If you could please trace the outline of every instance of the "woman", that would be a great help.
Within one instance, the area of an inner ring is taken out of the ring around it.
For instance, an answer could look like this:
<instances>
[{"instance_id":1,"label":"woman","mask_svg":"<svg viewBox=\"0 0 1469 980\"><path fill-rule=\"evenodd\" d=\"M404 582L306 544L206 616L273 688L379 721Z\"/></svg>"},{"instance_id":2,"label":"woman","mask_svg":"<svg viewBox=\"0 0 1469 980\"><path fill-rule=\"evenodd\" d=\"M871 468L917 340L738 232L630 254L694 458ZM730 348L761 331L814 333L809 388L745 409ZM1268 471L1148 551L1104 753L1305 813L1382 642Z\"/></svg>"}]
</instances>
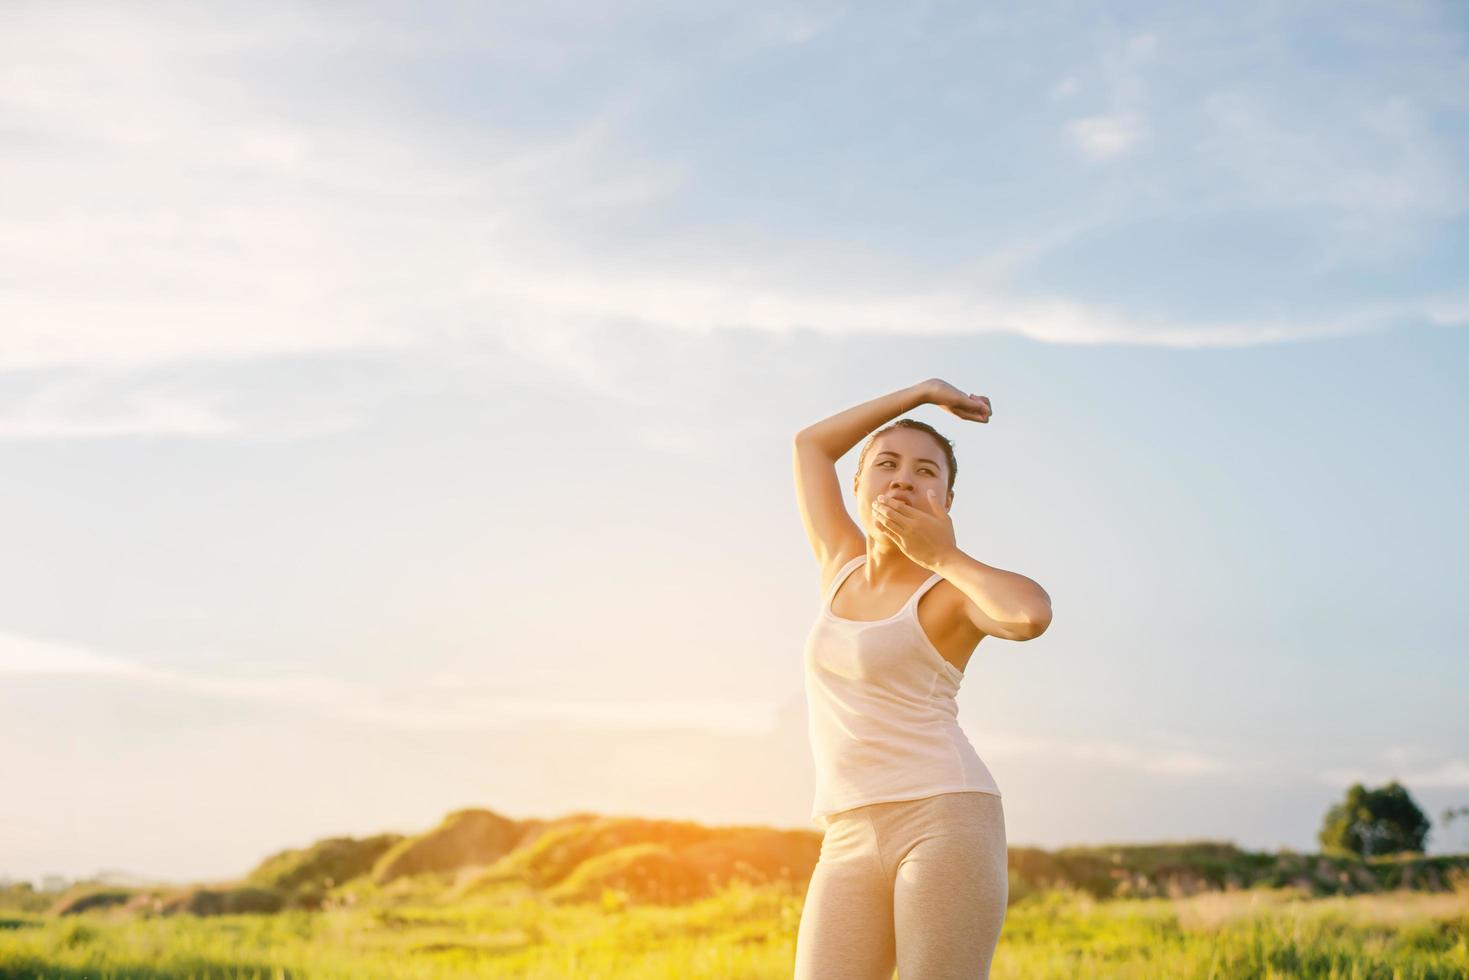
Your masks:
<instances>
[{"instance_id":1,"label":"woman","mask_svg":"<svg viewBox=\"0 0 1469 980\"><path fill-rule=\"evenodd\" d=\"M1024 641L1042 634L1051 621L1051 598L1035 581L985 564L958 549L950 516L957 465L950 442L927 424L906 418L871 432L915 406L932 403L967 421L989 422L990 400L932 379L845 410L798 433L793 456L803 524L821 567L822 608L805 644L805 679L817 783L812 818L825 831L798 928L795 980L890 980L895 965L902 980L987 977L1004 918L1008 894L1006 836L999 788L958 724L956 697L970 654L985 635ZM834 464L871 431L859 457L854 487L861 527L847 513Z\"/></svg>"}]
</instances>

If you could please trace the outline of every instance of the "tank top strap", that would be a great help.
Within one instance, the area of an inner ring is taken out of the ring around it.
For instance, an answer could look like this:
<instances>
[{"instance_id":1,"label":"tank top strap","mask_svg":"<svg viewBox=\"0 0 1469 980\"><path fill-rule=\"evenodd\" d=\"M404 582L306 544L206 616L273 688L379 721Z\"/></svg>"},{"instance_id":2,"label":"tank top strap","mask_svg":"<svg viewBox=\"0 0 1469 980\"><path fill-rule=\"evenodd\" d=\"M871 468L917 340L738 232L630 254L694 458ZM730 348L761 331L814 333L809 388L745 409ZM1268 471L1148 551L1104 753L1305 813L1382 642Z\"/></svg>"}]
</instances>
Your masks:
<instances>
[{"instance_id":1,"label":"tank top strap","mask_svg":"<svg viewBox=\"0 0 1469 980\"><path fill-rule=\"evenodd\" d=\"M939 573L933 573L914 593L910 598L907 605L916 610L916 607L923 594L935 585L943 576Z\"/></svg>"}]
</instances>

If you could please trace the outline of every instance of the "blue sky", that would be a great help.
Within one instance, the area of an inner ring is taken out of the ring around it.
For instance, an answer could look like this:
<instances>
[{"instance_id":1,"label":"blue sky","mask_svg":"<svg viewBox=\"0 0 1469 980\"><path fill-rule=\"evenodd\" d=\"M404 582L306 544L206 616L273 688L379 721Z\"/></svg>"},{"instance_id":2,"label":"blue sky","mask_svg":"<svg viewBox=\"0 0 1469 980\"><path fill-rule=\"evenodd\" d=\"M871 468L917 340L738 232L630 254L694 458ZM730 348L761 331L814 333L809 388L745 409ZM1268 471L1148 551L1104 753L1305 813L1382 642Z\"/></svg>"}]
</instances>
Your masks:
<instances>
[{"instance_id":1,"label":"blue sky","mask_svg":"<svg viewBox=\"0 0 1469 980\"><path fill-rule=\"evenodd\" d=\"M182 879L238 875L270 851L338 833L414 832L461 805L532 817L587 810L806 827L811 795L799 658L819 585L794 502L788 438L800 426L931 375L991 397L995 421L976 427L928 406L912 412L955 439L960 465L953 517L966 552L1041 581L1056 603L1053 627L1036 642L981 644L960 691L961 722L1001 785L1014 845L1205 838L1310 850L1321 815L1351 781L1401 778L1436 822L1430 851L1469 847L1438 815L1469 800L1465 453L1469 91L1465 16L1452 4L1238 5L1218 14L1169 6L667 6L397 7L10 5L0 16L0 527L0 739L18 745L0 799L0 872L21 878L113 868Z\"/></svg>"}]
</instances>

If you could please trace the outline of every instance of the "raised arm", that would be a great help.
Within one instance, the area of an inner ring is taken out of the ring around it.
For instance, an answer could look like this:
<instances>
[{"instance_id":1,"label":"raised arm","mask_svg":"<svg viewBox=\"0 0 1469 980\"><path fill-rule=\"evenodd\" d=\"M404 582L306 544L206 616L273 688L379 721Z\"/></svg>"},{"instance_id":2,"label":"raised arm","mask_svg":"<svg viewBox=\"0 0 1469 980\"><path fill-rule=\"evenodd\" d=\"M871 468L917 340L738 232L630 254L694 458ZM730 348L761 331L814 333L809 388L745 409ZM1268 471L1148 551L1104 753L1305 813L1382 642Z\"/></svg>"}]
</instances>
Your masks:
<instances>
[{"instance_id":1,"label":"raised arm","mask_svg":"<svg viewBox=\"0 0 1469 980\"><path fill-rule=\"evenodd\" d=\"M835 468L835 463L869 433L905 412L930 401L930 394L937 379L930 379L854 406L799 431L794 438L794 470L798 501L804 527L813 550L822 568L822 582L842 562L865 550L865 534L848 513Z\"/></svg>"}]
</instances>

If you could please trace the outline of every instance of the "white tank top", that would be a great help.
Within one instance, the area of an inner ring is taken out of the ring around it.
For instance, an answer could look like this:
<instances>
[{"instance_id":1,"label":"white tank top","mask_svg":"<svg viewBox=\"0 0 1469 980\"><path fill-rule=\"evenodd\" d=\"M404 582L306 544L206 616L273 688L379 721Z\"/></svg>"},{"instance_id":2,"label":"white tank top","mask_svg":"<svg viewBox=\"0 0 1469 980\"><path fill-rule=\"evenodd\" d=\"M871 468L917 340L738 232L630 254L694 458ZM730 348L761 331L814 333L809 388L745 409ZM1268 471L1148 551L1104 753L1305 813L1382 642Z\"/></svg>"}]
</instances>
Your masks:
<instances>
[{"instance_id":1,"label":"white tank top","mask_svg":"<svg viewBox=\"0 0 1469 980\"><path fill-rule=\"evenodd\" d=\"M811 820L824 829L833 813L871 803L918 799L947 792L976 791L1001 796L996 782L958 724L956 695L965 674L940 654L925 633L916 615L919 598L943 576L936 573L923 583L894 616L879 621L850 621L832 613L832 599L849 574L867 559L864 553L845 564L825 591L819 616L808 636L804 655L809 734L815 767L815 793Z\"/></svg>"}]
</instances>

